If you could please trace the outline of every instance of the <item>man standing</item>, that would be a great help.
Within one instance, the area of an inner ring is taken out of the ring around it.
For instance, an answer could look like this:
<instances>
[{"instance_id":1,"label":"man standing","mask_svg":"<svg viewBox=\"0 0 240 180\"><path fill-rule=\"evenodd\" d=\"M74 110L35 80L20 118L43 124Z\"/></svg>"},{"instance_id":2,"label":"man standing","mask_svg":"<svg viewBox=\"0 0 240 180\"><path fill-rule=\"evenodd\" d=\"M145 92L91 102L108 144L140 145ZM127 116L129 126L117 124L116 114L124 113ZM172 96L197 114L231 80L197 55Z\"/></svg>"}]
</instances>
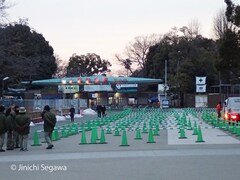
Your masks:
<instances>
[{"instance_id":1,"label":"man standing","mask_svg":"<svg viewBox=\"0 0 240 180\"><path fill-rule=\"evenodd\" d=\"M45 139L48 145L49 146L45 149L52 149L54 147L52 143L52 133L56 124L56 117L54 113L50 112L50 108L47 104L44 108L43 112L42 113L42 117L44 121L44 127Z\"/></svg>"},{"instance_id":2,"label":"man standing","mask_svg":"<svg viewBox=\"0 0 240 180\"><path fill-rule=\"evenodd\" d=\"M71 119L71 122L74 122L75 109L73 105L72 105L69 111Z\"/></svg>"},{"instance_id":3,"label":"man standing","mask_svg":"<svg viewBox=\"0 0 240 180\"><path fill-rule=\"evenodd\" d=\"M19 110L19 114L17 115L15 120L16 124L16 128L19 135L20 151L28 151L27 147L28 143L28 137L30 129L30 121L31 121L29 116L27 114L26 116L26 111L25 107L20 107Z\"/></svg>"},{"instance_id":4,"label":"man standing","mask_svg":"<svg viewBox=\"0 0 240 180\"><path fill-rule=\"evenodd\" d=\"M7 128L7 150L12 150L14 149L13 138L14 125L14 121L13 116L11 112L12 112L12 108L10 107L6 110L5 114L7 119L6 118L7 122L6 120Z\"/></svg>"},{"instance_id":5,"label":"man standing","mask_svg":"<svg viewBox=\"0 0 240 180\"><path fill-rule=\"evenodd\" d=\"M6 121L6 117L4 113L5 107L1 105L0 106L0 152L4 152L6 151L2 149L4 144L5 134L6 130L7 132Z\"/></svg>"},{"instance_id":6,"label":"man standing","mask_svg":"<svg viewBox=\"0 0 240 180\"><path fill-rule=\"evenodd\" d=\"M102 116L102 106L101 105L97 105L96 111L97 109L98 117L101 118Z\"/></svg>"}]
</instances>

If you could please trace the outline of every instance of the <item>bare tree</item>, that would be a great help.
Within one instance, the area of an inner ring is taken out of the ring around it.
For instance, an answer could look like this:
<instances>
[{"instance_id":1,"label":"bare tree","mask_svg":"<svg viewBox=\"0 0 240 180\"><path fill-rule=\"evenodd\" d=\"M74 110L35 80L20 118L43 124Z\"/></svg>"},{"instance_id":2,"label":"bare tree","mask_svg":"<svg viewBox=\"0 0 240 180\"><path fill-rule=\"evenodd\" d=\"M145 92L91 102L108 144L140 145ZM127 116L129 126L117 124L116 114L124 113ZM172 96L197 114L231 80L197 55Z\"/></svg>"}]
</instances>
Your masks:
<instances>
[{"instance_id":1,"label":"bare tree","mask_svg":"<svg viewBox=\"0 0 240 180\"><path fill-rule=\"evenodd\" d=\"M57 69L55 74L54 76L59 78L61 77L65 77L67 73L67 62L62 60L58 55L55 55L57 65Z\"/></svg>"},{"instance_id":2,"label":"bare tree","mask_svg":"<svg viewBox=\"0 0 240 180\"><path fill-rule=\"evenodd\" d=\"M213 31L216 38L218 39L222 38L227 29L232 29L233 26L232 23L228 22L227 19L226 15L225 14L225 10L223 9L221 9L217 14L214 19L213 22L214 26L213 24Z\"/></svg>"},{"instance_id":3,"label":"bare tree","mask_svg":"<svg viewBox=\"0 0 240 180\"><path fill-rule=\"evenodd\" d=\"M123 56L124 54L125 58L122 58L120 55L116 54L115 56L116 58L124 67L126 69L131 73L136 69L143 69L143 68L145 65L146 61L146 57L149 51L149 48L159 42L161 38L161 36L155 34L151 34L153 35L141 36L135 37L133 42L131 42L126 46Z\"/></svg>"},{"instance_id":4,"label":"bare tree","mask_svg":"<svg viewBox=\"0 0 240 180\"><path fill-rule=\"evenodd\" d=\"M6 1L8 0L0 0L0 24L4 22L7 18L7 14L6 10L13 6L12 4L11 6L11 4Z\"/></svg>"},{"instance_id":5,"label":"bare tree","mask_svg":"<svg viewBox=\"0 0 240 180\"><path fill-rule=\"evenodd\" d=\"M179 27L179 31L183 33L185 37L187 37L189 39L193 39L199 35L200 35L201 27L201 26L198 20L196 19L191 20L188 24L188 26L184 26L180 28Z\"/></svg>"}]
</instances>

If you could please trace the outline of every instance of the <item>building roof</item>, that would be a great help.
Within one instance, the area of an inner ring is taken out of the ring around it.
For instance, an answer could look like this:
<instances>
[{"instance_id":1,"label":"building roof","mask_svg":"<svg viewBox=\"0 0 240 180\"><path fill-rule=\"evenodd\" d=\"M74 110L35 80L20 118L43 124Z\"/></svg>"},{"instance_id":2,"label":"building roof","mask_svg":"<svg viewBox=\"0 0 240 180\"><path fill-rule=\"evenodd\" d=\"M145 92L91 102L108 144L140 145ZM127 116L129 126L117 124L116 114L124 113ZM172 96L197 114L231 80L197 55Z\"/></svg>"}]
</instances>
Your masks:
<instances>
[{"instance_id":1,"label":"building roof","mask_svg":"<svg viewBox=\"0 0 240 180\"><path fill-rule=\"evenodd\" d=\"M118 83L118 84L122 83L133 84L131 83L140 84L159 83L163 83L162 79L140 78L138 77L129 77L121 76L117 77L111 76L99 76L101 75L97 76L79 77L73 77L57 78L40 80L32 81L32 85L51 85L70 84L105 84ZM25 82L22 82L22 84L27 84L30 82Z\"/></svg>"}]
</instances>

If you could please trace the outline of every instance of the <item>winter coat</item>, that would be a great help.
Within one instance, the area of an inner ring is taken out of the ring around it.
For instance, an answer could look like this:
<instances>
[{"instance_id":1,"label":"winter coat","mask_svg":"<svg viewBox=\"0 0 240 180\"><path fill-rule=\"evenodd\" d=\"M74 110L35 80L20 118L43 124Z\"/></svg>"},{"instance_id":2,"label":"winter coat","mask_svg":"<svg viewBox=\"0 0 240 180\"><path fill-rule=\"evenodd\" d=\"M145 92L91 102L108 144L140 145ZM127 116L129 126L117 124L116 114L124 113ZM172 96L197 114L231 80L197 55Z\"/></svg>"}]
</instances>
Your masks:
<instances>
[{"instance_id":1,"label":"winter coat","mask_svg":"<svg viewBox=\"0 0 240 180\"><path fill-rule=\"evenodd\" d=\"M6 122L8 132L9 131L13 131L14 129L14 118L12 114L9 114L6 118Z\"/></svg>"},{"instance_id":2,"label":"winter coat","mask_svg":"<svg viewBox=\"0 0 240 180\"><path fill-rule=\"evenodd\" d=\"M70 111L70 116L73 117L74 117L75 112L75 108L71 107L73 108L70 108L69 113Z\"/></svg>"},{"instance_id":3,"label":"winter coat","mask_svg":"<svg viewBox=\"0 0 240 180\"><path fill-rule=\"evenodd\" d=\"M56 117L54 113L50 112L46 112L42 114L42 115L44 122L44 132L49 132L53 131L56 123Z\"/></svg>"},{"instance_id":4,"label":"winter coat","mask_svg":"<svg viewBox=\"0 0 240 180\"><path fill-rule=\"evenodd\" d=\"M0 134L4 134L7 130L6 119L6 117L4 113L0 113Z\"/></svg>"},{"instance_id":5,"label":"winter coat","mask_svg":"<svg viewBox=\"0 0 240 180\"><path fill-rule=\"evenodd\" d=\"M30 128L30 121L31 123L30 117L25 114L21 114L21 113L17 115L15 120L16 124L16 128L17 132L21 135L25 135L29 134Z\"/></svg>"}]
</instances>

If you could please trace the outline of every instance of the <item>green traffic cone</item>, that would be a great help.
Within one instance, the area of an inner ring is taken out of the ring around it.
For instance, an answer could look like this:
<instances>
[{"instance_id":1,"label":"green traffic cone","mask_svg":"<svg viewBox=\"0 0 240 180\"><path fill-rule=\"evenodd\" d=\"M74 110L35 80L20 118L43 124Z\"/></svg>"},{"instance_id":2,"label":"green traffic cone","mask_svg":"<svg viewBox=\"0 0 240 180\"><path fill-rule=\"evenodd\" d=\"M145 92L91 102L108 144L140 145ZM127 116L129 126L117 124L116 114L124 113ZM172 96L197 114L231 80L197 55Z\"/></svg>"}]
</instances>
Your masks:
<instances>
[{"instance_id":1,"label":"green traffic cone","mask_svg":"<svg viewBox=\"0 0 240 180\"><path fill-rule=\"evenodd\" d=\"M100 139L100 144L107 144L106 139L105 141L105 136L104 129L102 127Z\"/></svg>"},{"instance_id":2,"label":"green traffic cone","mask_svg":"<svg viewBox=\"0 0 240 180\"><path fill-rule=\"evenodd\" d=\"M56 140L60 140L58 128L55 130L55 132Z\"/></svg>"},{"instance_id":3,"label":"green traffic cone","mask_svg":"<svg viewBox=\"0 0 240 180\"><path fill-rule=\"evenodd\" d=\"M192 127L190 119L188 119L187 131L188 130L192 130Z\"/></svg>"},{"instance_id":4,"label":"green traffic cone","mask_svg":"<svg viewBox=\"0 0 240 180\"><path fill-rule=\"evenodd\" d=\"M92 126L92 130L91 137L90 144L96 144L97 138L97 130L95 126L93 128Z\"/></svg>"},{"instance_id":5,"label":"green traffic cone","mask_svg":"<svg viewBox=\"0 0 240 180\"><path fill-rule=\"evenodd\" d=\"M232 134L237 134L237 127L236 123L234 123L233 128Z\"/></svg>"},{"instance_id":6,"label":"green traffic cone","mask_svg":"<svg viewBox=\"0 0 240 180\"><path fill-rule=\"evenodd\" d=\"M85 128L83 127L82 126L82 130L81 143L80 141L79 145L86 144L87 144L86 136L85 132Z\"/></svg>"},{"instance_id":7,"label":"green traffic cone","mask_svg":"<svg viewBox=\"0 0 240 180\"><path fill-rule=\"evenodd\" d=\"M186 139L188 137L185 136L185 132L183 127L180 127L180 135L179 139Z\"/></svg>"},{"instance_id":8,"label":"green traffic cone","mask_svg":"<svg viewBox=\"0 0 240 180\"><path fill-rule=\"evenodd\" d=\"M195 142L205 142L202 137L202 134L200 125L198 126L198 130L197 141Z\"/></svg>"},{"instance_id":9,"label":"green traffic cone","mask_svg":"<svg viewBox=\"0 0 240 180\"><path fill-rule=\"evenodd\" d=\"M146 122L144 122L142 130L142 133L148 133L148 128L147 130Z\"/></svg>"},{"instance_id":10,"label":"green traffic cone","mask_svg":"<svg viewBox=\"0 0 240 180\"><path fill-rule=\"evenodd\" d=\"M56 130L53 130L52 135L52 141L57 141L56 132Z\"/></svg>"},{"instance_id":11,"label":"green traffic cone","mask_svg":"<svg viewBox=\"0 0 240 180\"><path fill-rule=\"evenodd\" d=\"M154 137L155 136L159 136L158 128L155 128L153 132Z\"/></svg>"},{"instance_id":12,"label":"green traffic cone","mask_svg":"<svg viewBox=\"0 0 240 180\"><path fill-rule=\"evenodd\" d=\"M34 140L33 145L30 146L39 146L43 145L39 143L39 138L37 130L35 130L34 135Z\"/></svg>"},{"instance_id":13,"label":"green traffic cone","mask_svg":"<svg viewBox=\"0 0 240 180\"><path fill-rule=\"evenodd\" d=\"M135 140L141 140L142 139L140 129L138 128L137 127Z\"/></svg>"},{"instance_id":14,"label":"green traffic cone","mask_svg":"<svg viewBox=\"0 0 240 180\"><path fill-rule=\"evenodd\" d=\"M196 121L194 123L193 134L191 135L198 135L198 133Z\"/></svg>"},{"instance_id":15,"label":"green traffic cone","mask_svg":"<svg viewBox=\"0 0 240 180\"><path fill-rule=\"evenodd\" d=\"M69 136L73 135L72 132L72 127L68 126L67 136L68 135Z\"/></svg>"},{"instance_id":16,"label":"green traffic cone","mask_svg":"<svg viewBox=\"0 0 240 180\"><path fill-rule=\"evenodd\" d=\"M62 136L61 137L63 138L67 138L67 134L65 126L62 128Z\"/></svg>"},{"instance_id":17,"label":"green traffic cone","mask_svg":"<svg viewBox=\"0 0 240 180\"><path fill-rule=\"evenodd\" d=\"M119 131L117 126L115 129L114 136L121 136Z\"/></svg>"},{"instance_id":18,"label":"green traffic cone","mask_svg":"<svg viewBox=\"0 0 240 180\"><path fill-rule=\"evenodd\" d=\"M148 142L146 143L155 143L153 135L152 129L149 129L149 131Z\"/></svg>"},{"instance_id":19,"label":"green traffic cone","mask_svg":"<svg viewBox=\"0 0 240 180\"><path fill-rule=\"evenodd\" d=\"M128 144L127 137L126 130L123 130L122 143L120 146L130 146Z\"/></svg>"}]
</instances>

